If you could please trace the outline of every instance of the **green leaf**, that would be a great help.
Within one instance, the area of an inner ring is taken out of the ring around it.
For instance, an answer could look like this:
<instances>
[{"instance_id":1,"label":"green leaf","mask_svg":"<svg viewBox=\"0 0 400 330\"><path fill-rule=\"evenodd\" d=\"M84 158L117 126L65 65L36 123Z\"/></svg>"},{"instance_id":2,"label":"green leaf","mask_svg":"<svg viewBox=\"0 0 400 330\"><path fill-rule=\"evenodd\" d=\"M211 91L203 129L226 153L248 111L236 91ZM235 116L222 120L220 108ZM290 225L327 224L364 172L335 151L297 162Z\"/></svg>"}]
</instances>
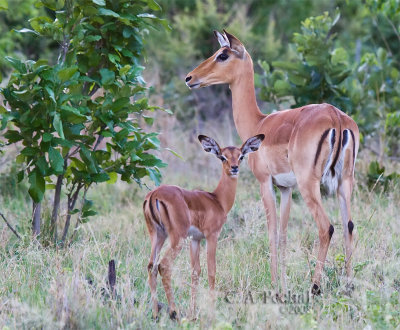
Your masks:
<instances>
[{"instance_id":1,"label":"green leaf","mask_svg":"<svg viewBox=\"0 0 400 330\"><path fill-rule=\"evenodd\" d=\"M158 170L153 169L149 168L147 169L150 179L158 186L159 186L161 182L161 175Z\"/></svg>"},{"instance_id":2,"label":"green leaf","mask_svg":"<svg viewBox=\"0 0 400 330\"><path fill-rule=\"evenodd\" d=\"M11 65L11 66L19 72L21 73L25 73L27 72L25 63L24 63L18 59L7 56L5 58Z\"/></svg>"},{"instance_id":3,"label":"green leaf","mask_svg":"<svg viewBox=\"0 0 400 330\"><path fill-rule=\"evenodd\" d=\"M63 69L60 70L57 75L58 75L59 79L63 82L64 82L68 80L77 72L78 68L77 66L70 66L72 67L67 67Z\"/></svg>"},{"instance_id":4,"label":"green leaf","mask_svg":"<svg viewBox=\"0 0 400 330\"><path fill-rule=\"evenodd\" d=\"M152 0L148 0L148 2L147 0L149 8L155 11L158 11L162 9L161 7L156 1Z\"/></svg>"},{"instance_id":5,"label":"green leaf","mask_svg":"<svg viewBox=\"0 0 400 330\"><path fill-rule=\"evenodd\" d=\"M59 135L61 139L65 139L63 130L62 121L61 121L59 113L54 114L53 125L55 129Z\"/></svg>"},{"instance_id":6,"label":"green leaf","mask_svg":"<svg viewBox=\"0 0 400 330\"><path fill-rule=\"evenodd\" d=\"M17 164L21 164L25 162L25 156L21 154L16 157L16 162Z\"/></svg>"},{"instance_id":7,"label":"green leaf","mask_svg":"<svg viewBox=\"0 0 400 330\"><path fill-rule=\"evenodd\" d=\"M150 125L152 125L154 121L154 118L149 116L143 115L142 116L147 124Z\"/></svg>"},{"instance_id":8,"label":"green leaf","mask_svg":"<svg viewBox=\"0 0 400 330\"><path fill-rule=\"evenodd\" d=\"M83 147L82 147L80 151L80 155L82 159L86 165L89 171L89 173L94 174L98 173L98 172L95 161L92 156L90 151L87 148Z\"/></svg>"},{"instance_id":9,"label":"green leaf","mask_svg":"<svg viewBox=\"0 0 400 330\"><path fill-rule=\"evenodd\" d=\"M100 6L104 6L106 5L105 0L92 0L92 2Z\"/></svg>"},{"instance_id":10,"label":"green leaf","mask_svg":"<svg viewBox=\"0 0 400 330\"><path fill-rule=\"evenodd\" d=\"M54 92L47 84L45 87L45 89L47 92L51 100L56 104L57 104Z\"/></svg>"},{"instance_id":11,"label":"green leaf","mask_svg":"<svg viewBox=\"0 0 400 330\"><path fill-rule=\"evenodd\" d=\"M50 164L52 169L54 170L55 174L62 174L64 170L64 160L60 153L57 149L55 149L52 147L50 147L48 151Z\"/></svg>"},{"instance_id":12,"label":"green leaf","mask_svg":"<svg viewBox=\"0 0 400 330\"><path fill-rule=\"evenodd\" d=\"M33 156L37 155L38 151L38 149L36 148L29 147L25 147L21 152L22 155L27 156Z\"/></svg>"},{"instance_id":13,"label":"green leaf","mask_svg":"<svg viewBox=\"0 0 400 330\"><path fill-rule=\"evenodd\" d=\"M113 11L108 9L102 8L100 8L99 11L100 14L106 16L111 16L116 18L120 18L120 15Z\"/></svg>"},{"instance_id":14,"label":"green leaf","mask_svg":"<svg viewBox=\"0 0 400 330\"><path fill-rule=\"evenodd\" d=\"M122 76L128 73L131 68L131 65L128 64L124 66L119 70L119 74Z\"/></svg>"},{"instance_id":15,"label":"green leaf","mask_svg":"<svg viewBox=\"0 0 400 330\"><path fill-rule=\"evenodd\" d=\"M105 68L104 68L100 70L101 79L101 83L105 85L109 85L113 83L115 79L115 74L114 72L109 70Z\"/></svg>"},{"instance_id":16,"label":"green leaf","mask_svg":"<svg viewBox=\"0 0 400 330\"><path fill-rule=\"evenodd\" d=\"M25 171L23 170L22 170L18 172L17 177L17 182L20 183L24 178Z\"/></svg>"},{"instance_id":17,"label":"green leaf","mask_svg":"<svg viewBox=\"0 0 400 330\"><path fill-rule=\"evenodd\" d=\"M46 158L43 156L42 156L36 161L36 165L38 169L39 170L41 175L46 176L49 169L49 167L47 163Z\"/></svg>"},{"instance_id":18,"label":"green leaf","mask_svg":"<svg viewBox=\"0 0 400 330\"><path fill-rule=\"evenodd\" d=\"M173 150L169 148L163 148L166 150L170 152L175 156L183 160L184 162L184 158L176 152Z\"/></svg>"},{"instance_id":19,"label":"green leaf","mask_svg":"<svg viewBox=\"0 0 400 330\"><path fill-rule=\"evenodd\" d=\"M86 211L82 213L82 218L87 218L91 216L97 215L97 212L94 210L88 210L90 211Z\"/></svg>"},{"instance_id":20,"label":"green leaf","mask_svg":"<svg viewBox=\"0 0 400 330\"><path fill-rule=\"evenodd\" d=\"M7 0L0 0L0 10L8 10L8 4Z\"/></svg>"},{"instance_id":21,"label":"green leaf","mask_svg":"<svg viewBox=\"0 0 400 330\"><path fill-rule=\"evenodd\" d=\"M110 180L110 176L106 173L105 172L101 173L95 174L91 176L93 182L98 182L96 183L105 182L109 180Z\"/></svg>"},{"instance_id":22,"label":"green leaf","mask_svg":"<svg viewBox=\"0 0 400 330\"><path fill-rule=\"evenodd\" d=\"M28 189L29 194L35 203L39 203L42 199L44 195L45 189L45 181L43 177L36 171L38 170L33 170L29 176L29 181L30 185L29 190Z\"/></svg>"},{"instance_id":23,"label":"green leaf","mask_svg":"<svg viewBox=\"0 0 400 330\"><path fill-rule=\"evenodd\" d=\"M22 33L29 33L39 36L41 35L37 32L33 30L25 28L18 30L14 30L15 32Z\"/></svg>"},{"instance_id":24,"label":"green leaf","mask_svg":"<svg viewBox=\"0 0 400 330\"><path fill-rule=\"evenodd\" d=\"M52 140L53 136L52 134L46 132L46 133L43 134L42 138L44 142L48 142Z\"/></svg>"},{"instance_id":25,"label":"green leaf","mask_svg":"<svg viewBox=\"0 0 400 330\"><path fill-rule=\"evenodd\" d=\"M112 184L116 183L116 182L118 178L118 176L116 172L112 172L108 173L108 174L110 178L107 182L108 184Z\"/></svg>"}]
</instances>

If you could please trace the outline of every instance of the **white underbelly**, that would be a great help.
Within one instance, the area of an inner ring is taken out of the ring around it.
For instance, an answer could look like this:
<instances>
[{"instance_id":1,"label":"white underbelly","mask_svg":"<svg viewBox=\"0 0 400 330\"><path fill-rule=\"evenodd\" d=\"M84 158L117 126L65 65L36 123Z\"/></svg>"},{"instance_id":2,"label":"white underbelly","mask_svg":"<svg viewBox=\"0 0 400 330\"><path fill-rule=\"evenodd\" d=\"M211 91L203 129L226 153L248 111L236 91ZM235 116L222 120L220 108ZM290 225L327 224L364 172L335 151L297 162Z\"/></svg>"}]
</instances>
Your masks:
<instances>
[{"instance_id":1,"label":"white underbelly","mask_svg":"<svg viewBox=\"0 0 400 330\"><path fill-rule=\"evenodd\" d=\"M293 172L290 172L286 173L280 173L272 176L273 178L273 183L277 186L289 188L295 187L297 185L297 181L295 176Z\"/></svg>"},{"instance_id":2,"label":"white underbelly","mask_svg":"<svg viewBox=\"0 0 400 330\"><path fill-rule=\"evenodd\" d=\"M192 239L196 240L200 240L205 238L204 234L196 227L194 226L190 226L189 230L187 235Z\"/></svg>"}]
</instances>

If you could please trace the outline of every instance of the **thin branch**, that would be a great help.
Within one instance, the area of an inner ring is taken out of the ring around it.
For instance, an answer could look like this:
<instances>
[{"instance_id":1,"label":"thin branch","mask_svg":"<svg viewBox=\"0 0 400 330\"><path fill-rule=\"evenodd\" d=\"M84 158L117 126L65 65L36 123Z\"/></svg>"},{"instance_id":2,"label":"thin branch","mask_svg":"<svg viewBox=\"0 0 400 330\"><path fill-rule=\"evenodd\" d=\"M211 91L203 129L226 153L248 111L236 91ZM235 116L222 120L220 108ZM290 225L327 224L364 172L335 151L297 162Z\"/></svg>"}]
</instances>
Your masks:
<instances>
[{"instance_id":1,"label":"thin branch","mask_svg":"<svg viewBox=\"0 0 400 330\"><path fill-rule=\"evenodd\" d=\"M0 215L3 219L9 228L15 235L18 239L21 239L20 235L16 232L16 231L7 220L4 215L0 212Z\"/></svg>"}]
</instances>

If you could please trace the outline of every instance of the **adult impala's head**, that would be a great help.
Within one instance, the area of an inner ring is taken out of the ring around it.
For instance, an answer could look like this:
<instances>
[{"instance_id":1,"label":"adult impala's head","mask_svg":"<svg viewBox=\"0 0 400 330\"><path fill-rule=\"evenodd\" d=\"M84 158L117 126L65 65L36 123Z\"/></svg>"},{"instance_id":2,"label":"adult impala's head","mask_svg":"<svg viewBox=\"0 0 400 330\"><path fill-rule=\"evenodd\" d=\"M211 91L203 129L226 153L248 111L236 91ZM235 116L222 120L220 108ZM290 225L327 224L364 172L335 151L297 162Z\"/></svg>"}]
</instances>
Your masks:
<instances>
[{"instance_id":1,"label":"adult impala's head","mask_svg":"<svg viewBox=\"0 0 400 330\"><path fill-rule=\"evenodd\" d=\"M222 161L223 170L225 174L231 177L237 177L239 173L239 165L246 155L246 154L257 151L265 137L263 133L255 136L248 139L240 148L236 147L226 147L221 149L218 144L215 140L209 137L203 135L199 135L198 138L202 145L204 150L213 154Z\"/></svg>"},{"instance_id":2,"label":"adult impala's head","mask_svg":"<svg viewBox=\"0 0 400 330\"><path fill-rule=\"evenodd\" d=\"M188 87L191 88L198 88L218 84L222 84L226 83L231 84L241 75L241 70L250 68L252 71L253 69L252 61L245 48L239 39L224 30L223 34L217 31L213 31L219 43L221 48L210 57L204 61L196 68L187 75L185 80Z\"/></svg>"}]
</instances>

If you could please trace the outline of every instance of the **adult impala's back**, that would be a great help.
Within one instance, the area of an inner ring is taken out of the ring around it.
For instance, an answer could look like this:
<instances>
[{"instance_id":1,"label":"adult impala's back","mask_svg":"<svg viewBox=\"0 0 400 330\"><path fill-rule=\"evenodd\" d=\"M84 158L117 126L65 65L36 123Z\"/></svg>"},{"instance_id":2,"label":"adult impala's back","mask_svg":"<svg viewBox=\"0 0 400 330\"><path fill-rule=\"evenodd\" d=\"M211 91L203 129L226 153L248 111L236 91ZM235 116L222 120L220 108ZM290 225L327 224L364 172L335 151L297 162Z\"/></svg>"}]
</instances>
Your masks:
<instances>
[{"instance_id":1,"label":"adult impala's back","mask_svg":"<svg viewBox=\"0 0 400 330\"><path fill-rule=\"evenodd\" d=\"M341 214L343 222L346 251L346 274L351 277L352 233L354 227L350 211L350 199L354 182L354 166L359 144L359 131L355 122L346 114L329 104L313 104L294 109L281 111L268 115L262 114L257 105L255 96L253 62L242 43L234 36L224 31L224 33L214 32L222 48L186 76L186 83L191 89L210 85L228 83L232 92L234 123L242 140L259 133L265 134L265 138L259 152L249 157L249 164L261 187L261 193L267 217L271 263L271 277L273 285L277 285L277 218L273 183L281 190L280 219L280 232L279 236L282 290L286 291L285 251L286 247L287 227L290 209L292 189L297 185L318 227L320 243L317 263L313 279L312 293L320 294L320 280L331 237L334 230L322 206L320 191L320 182L324 183L331 192L337 192L339 198Z\"/></svg>"}]
</instances>

